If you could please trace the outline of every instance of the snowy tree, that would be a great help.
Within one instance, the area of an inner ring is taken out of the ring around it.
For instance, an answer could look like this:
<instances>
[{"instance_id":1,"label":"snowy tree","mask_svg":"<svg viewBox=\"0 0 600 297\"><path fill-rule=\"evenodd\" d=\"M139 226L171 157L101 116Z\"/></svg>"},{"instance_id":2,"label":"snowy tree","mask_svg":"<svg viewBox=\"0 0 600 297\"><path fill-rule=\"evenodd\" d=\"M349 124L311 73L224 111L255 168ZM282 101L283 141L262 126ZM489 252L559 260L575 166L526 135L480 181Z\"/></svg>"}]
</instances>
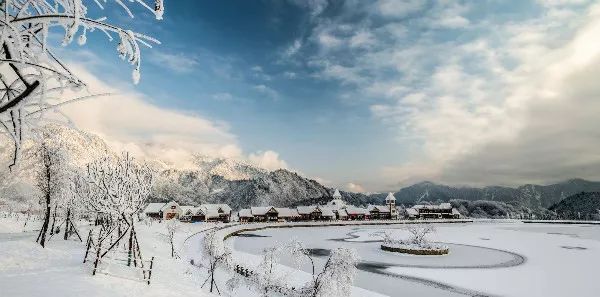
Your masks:
<instances>
[{"instance_id":1,"label":"snowy tree","mask_svg":"<svg viewBox=\"0 0 600 297\"><path fill-rule=\"evenodd\" d=\"M435 242L431 242L427 239L427 235L436 231L433 225L425 225L423 226L408 226L403 229L410 234L408 237L399 236L398 233L390 231L380 231L370 234L370 236L377 237L381 237L383 240L382 247L407 249L416 250L448 250L447 246Z\"/></svg>"},{"instance_id":2,"label":"snowy tree","mask_svg":"<svg viewBox=\"0 0 600 297\"><path fill-rule=\"evenodd\" d=\"M282 285L286 283L286 275L275 269L278 264L281 253L288 250L285 245L275 245L275 246L263 249L263 254L262 259L258 267L257 273L255 276L255 280L259 291L262 296L266 297L271 296L275 292L281 291Z\"/></svg>"},{"instance_id":3,"label":"snowy tree","mask_svg":"<svg viewBox=\"0 0 600 297\"><path fill-rule=\"evenodd\" d=\"M179 220L175 219L173 219L168 221L166 225L167 231L167 235L171 248L171 257L180 257L176 254L175 250L174 245L174 238L177 232L180 230L181 226Z\"/></svg>"},{"instance_id":4,"label":"snowy tree","mask_svg":"<svg viewBox=\"0 0 600 297\"><path fill-rule=\"evenodd\" d=\"M345 297L350 295L352 286L356 273L356 269L355 265L358 260L358 256L355 250L344 248L337 248L331 251L331 253L320 272L317 273L315 260L308 249L299 241L293 241L289 246L290 253L299 261L308 260L312 267L312 280L298 291L299 296L322 297Z\"/></svg>"},{"instance_id":5,"label":"snowy tree","mask_svg":"<svg viewBox=\"0 0 600 297\"><path fill-rule=\"evenodd\" d=\"M77 235L80 240L83 240L77 230L76 222L80 215L85 212L85 206L82 201L77 194L78 190L73 182L74 178L74 171L70 171L70 181L69 186L62 198L59 202L59 206L62 211L64 218L63 224L65 225L65 229L63 239L66 240L73 234Z\"/></svg>"},{"instance_id":6,"label":"snowy tree","mask_svg":"<svg viewBox=\"0 0 600 297\"><path fill-rule=\"evenodd\" d=\"M95 213L97 218L101 218L102 224L101 234L104 229L104 239L109 238L109 235L116 231L116 239L108 244L108 249L102 254L102 258L118 244L128 234L128 243L127 248L128 256L127 265L133 264L137 266L137 259L141 259L135 226L134 216L140 212L146 201L151 189L155 173L146 163L137 162L125 152L120 157L106 156L88 164L84 175L78 178L73 179L77 195L82 201L87 209Z\"/></svg>"},{"instance_id":7,"label":"snowy tree","mask_svg":"<svg viewBox=\"0 0 600 297\"><path fill-rule=\"evenodd\" d=\"M84 180L75 181L79 189L79 195L89 209L93 211L109 215L114 219L118 219L124 217L129 220L145 206L147 198L151 190L155 174L154 170L149 166L142 162L136 162L128 153L124 153L120 157L106 156L87 165Z\"/></svg>"},{"instance_id":8,"label":"snowy tree","mask_svg":"<svg viewBox=\"0 0 600 297\"><path fill-rule=\"evenodd\" d=\"M435 232L435 228L433 225L427 224L428 225L416 226L410 226L406 227L406 229L411 235L410 239L409 237L409 242L418 246L424 246L428 244L428 241L426 237L428 234L433 233Z\"/></svg>"},{"instance_id":9,"label":"snowy tree","mask_svg":"<svg viewBox=\"0 0 600 297\"><path fill-rule=\"evenodd\" d=\"M138 83L140 76L141 53L140 45L151 47L151 43L160 44L156 39L110 23L105 16L89 16L90 11L103 11L107 1L89 0L1 0L0 5L0 95L0 127L10 138L14 145L12 166L16 163L21 152L21 144L31 131L41 123L46 113L51 110L60 114L57 108L69 102L90 98L95 95L87 94L81 95L80 90L85 89L86 84L73 74L57 56L53 49L52 36L62 30L62 45L66 46L76 38L79 45L85 45L88 32L102 31L111 42L115 37L119 40L116 48L119 56L133 65L133 82ZM144 0L127 1L113 0L128 16L133 17L132 11L126 3L136 3L153 12L156 19L162 19L164 8L163 0L154 0L153 6ZM72 91L72 96L67 96L66 91ZM88 8L88 4L96 7Z\"/></svg>"},{"instance_id":10,"label":"snowy tree","mask_svg":"<svg viewBox=\"0 0 600 297\"><path fill-rule=\"evenodd\" d=\"M208 282L210 282L210 292L212 293L214 289L219 290L216 284L215 279L215 272L219 265L226 265L230 264L231 260L231 252L229 248L224 245L222 238L218 236L214 231L207 234L202 242L202 246L203 254L207 263L204 264L208 271L208 276L202 285L202 288Z\"/></svg>"},{"instance_id":11,"label":"snowy tree","mask_svg":"<svg viewBox=\"0 0 600 297\"><path fill-rule=\"evenodd\" d=\"M64 151L62 151L60 145L55 142L54 142L47 134L33 151L39 164L36 174L36 184L42 195L41 203L45 210L43 224L38 236L37 241L44 248L49 227L51 230L51 235L54 231L54 221L50 227L50 219L52 212L52 207L54 204L54 218L56 218L56 199L63 194L66 185L65 161Z\"/></svg>"}]
</instances>

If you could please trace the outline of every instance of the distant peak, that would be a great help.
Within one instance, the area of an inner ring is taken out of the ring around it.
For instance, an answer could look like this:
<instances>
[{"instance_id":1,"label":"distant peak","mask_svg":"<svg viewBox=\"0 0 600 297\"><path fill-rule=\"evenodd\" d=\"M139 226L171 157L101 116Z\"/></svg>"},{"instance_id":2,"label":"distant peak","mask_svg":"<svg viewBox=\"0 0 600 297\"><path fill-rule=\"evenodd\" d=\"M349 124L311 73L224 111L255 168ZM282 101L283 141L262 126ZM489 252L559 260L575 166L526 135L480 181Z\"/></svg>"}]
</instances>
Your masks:
<instances>
[{"instance_id":1,"label":"distant peak","mask_svg":"<svg viewBox=\"0 0 600 297\"><path fill-rule=\"evenodd\" d=\"M437 185L433 182L429 181L423 181L414 185L425 186L432 186Z\"/></svg>"}]
</instances>

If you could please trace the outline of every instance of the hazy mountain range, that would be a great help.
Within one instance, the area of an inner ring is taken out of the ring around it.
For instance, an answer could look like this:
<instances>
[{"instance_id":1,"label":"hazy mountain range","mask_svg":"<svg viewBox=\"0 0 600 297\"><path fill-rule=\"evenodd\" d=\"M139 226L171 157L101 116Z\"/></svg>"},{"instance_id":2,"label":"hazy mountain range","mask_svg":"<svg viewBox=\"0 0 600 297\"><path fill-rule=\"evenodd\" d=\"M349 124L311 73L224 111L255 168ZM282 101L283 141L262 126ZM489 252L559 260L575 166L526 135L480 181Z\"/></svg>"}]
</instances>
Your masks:
<instances>
[{"instance_id":1,"label":"hazy mountain range","mask_svg":"<svg viewBox=\"0 0 600 297\"><path fill-rule=\"evenodd\" d=\"M455 187L437 184L430 182L422 182L401 189L394 193L397 199L397 204L404 203L411 204L423 201L448 201L452 199L459 199L472 201L477 200L483 200L496 201L533 208L541 207L546 208L556 203L569 196L582 192L589 192L600 191L600 182L589 181L581 179L571 179L566 181L548 185L538 185L528 184L514 188L499 186L489 186L480 188L474 187ZM384 198L386 194L377 194L380 200Z\"/></svg>"},{"instance_id":2,"label":"hazy mountain range","mask_svg":"<svg viewBox=\"0 0 600 297\"><path fill-rule=\"evenodd\" d=\"M235 209L251 206L272 205L285 207L306 204L325 203L331 199L334 189L322 185L316 181L284 169L269 172L239 161L227 159L212 159L203 156L199 160L198 169L184 171L172 169L164 171L153 195L152 200L166 200L174 198L182 203L191 204L220 202L230 204ZM501 202L520 207L532 209L545 209L569 196L582 192L600 191L600 182L587 181L582 179L573 179L550 185L524 185L516 188L496 186L490 186L481 188L471 187L455 187L427 182L418 183L401 189L394 193L398 204L410 205L423 202L443 202L457 199L471 201L483 200ZM382 203L387 193L371 194L352 193L341 191L343 199L352 204L359 205Z\"/></svg>"},{"instance_id":3,"label":"hazy mountain range","mask_svg":"<svg viewBox=\"0 0 600 297\"><path fill-rule=\"evenodd\" d=\"M228 203L235 209L252 206L271 205L284 207L305 204L325 203L330 200L335 189L323 185L316 181L284 169L269 171L240 160L199 156L194 157L192 169L174 169L159 160L147 160L159 173L150 200L155 201L175 200L183 204L197 205L203 203ZM525 185L515 188L498 186L478 187L455 187L427 182L423 182L399 189L395 194L398 204L410 205L423 202L438 202L454 200L464 200L473 202L483 200L508 204L519 209L545 209L570 196L583 192L600 192L600 183L578 179L571 180L549 185ZM51 127L54 137L59 137L68 149L72 166L83 167L85 163L105 154L114 154L100 137L86 133L82 134L71 129L57 126ZM36 199L31 179L31 167L36 165L23 160L22 164L23 172L11 178L0 170L0 176L4 176L0 185L0 199L4 199L25 201L30 196L32 201ZM343 200L355 205L362 205L382 203L387 193L371 194L354 193L342 191ZM6 148L0 147L0 154L3 161L10 151ZM476 208L477 203L468 205Z\"/></svg>"}]
</instances>

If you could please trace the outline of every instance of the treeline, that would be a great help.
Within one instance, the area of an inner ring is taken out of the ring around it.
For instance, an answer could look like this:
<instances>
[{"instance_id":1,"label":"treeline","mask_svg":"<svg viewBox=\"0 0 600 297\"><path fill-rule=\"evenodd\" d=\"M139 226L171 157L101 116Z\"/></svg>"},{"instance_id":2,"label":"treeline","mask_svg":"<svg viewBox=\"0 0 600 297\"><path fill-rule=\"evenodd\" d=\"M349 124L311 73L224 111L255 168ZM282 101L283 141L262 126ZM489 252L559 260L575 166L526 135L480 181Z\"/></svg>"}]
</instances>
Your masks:
<instances>
[{"instance_id":1,"label":"treeline","mask_svg":"<svg viewBox=\"0 0 600 297\"><path fill-rule=\"evenodd\" d=\"M471 201L459 199L453 199L448 202L461 213L461 215L472 218L500 218L523 219L551 219L556 218L555 213L543 208L532 209L524 206L518 206L503 202L486 200L479 200Z\"/></svg>"},{"instance_id":2,"label":"treeline","mask_svg":"<svg viewBox=\"0 0 600 297\"><path fill-rule=\"evenodd\" d=\"M565 219L584 220L600 220L600 192L582 192L566 198L550 207L549 209L554 212L560 217Z\"/></svg>"}]
</instances>

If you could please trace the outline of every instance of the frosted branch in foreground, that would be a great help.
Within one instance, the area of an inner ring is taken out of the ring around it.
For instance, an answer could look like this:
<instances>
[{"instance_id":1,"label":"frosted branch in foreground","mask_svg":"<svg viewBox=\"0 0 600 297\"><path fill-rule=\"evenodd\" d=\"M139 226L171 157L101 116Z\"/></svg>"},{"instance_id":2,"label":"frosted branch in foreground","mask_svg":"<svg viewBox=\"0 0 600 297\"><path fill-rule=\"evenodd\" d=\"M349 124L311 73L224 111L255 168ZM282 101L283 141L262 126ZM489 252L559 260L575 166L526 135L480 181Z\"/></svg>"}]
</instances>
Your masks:
<instances>
[{"instance_id":1,"label":"frosted branch in foreground","mask_svg":"<svg viewBox=\"0 0 600 297\"><path fill-rule=\"evenodd\" d=\"M12 167L17 161L21 151L21 145L28 131L34 131L49 110L63 116L57 108L67 103L93 97L88 94L81 96L74 95L86 88L86 84L76 77L54 53L48 36L62 32L62 46L70 45L77 36L77 43L82 46L86 44L88 32L99 31L106 35L109 41L117 39L116 49L119 56L133 66L132 77L135 84L140 80L141 54L140 45L149 47L153 44L161 44L158 40L143 34L111 24L104 15L90 16L88 5L95 6L93 10L102 12L108 0L3 0L0 3L0 130L10 138L14 144L13 161ZM144 0L133 0L129 1L111 0L121 7L124 13L133 18L132 10L126 5L140 5L150 11L158 21L163 18L164 11L164 0L154 0L152 6Z\"/></svg>"}]
</instances>

